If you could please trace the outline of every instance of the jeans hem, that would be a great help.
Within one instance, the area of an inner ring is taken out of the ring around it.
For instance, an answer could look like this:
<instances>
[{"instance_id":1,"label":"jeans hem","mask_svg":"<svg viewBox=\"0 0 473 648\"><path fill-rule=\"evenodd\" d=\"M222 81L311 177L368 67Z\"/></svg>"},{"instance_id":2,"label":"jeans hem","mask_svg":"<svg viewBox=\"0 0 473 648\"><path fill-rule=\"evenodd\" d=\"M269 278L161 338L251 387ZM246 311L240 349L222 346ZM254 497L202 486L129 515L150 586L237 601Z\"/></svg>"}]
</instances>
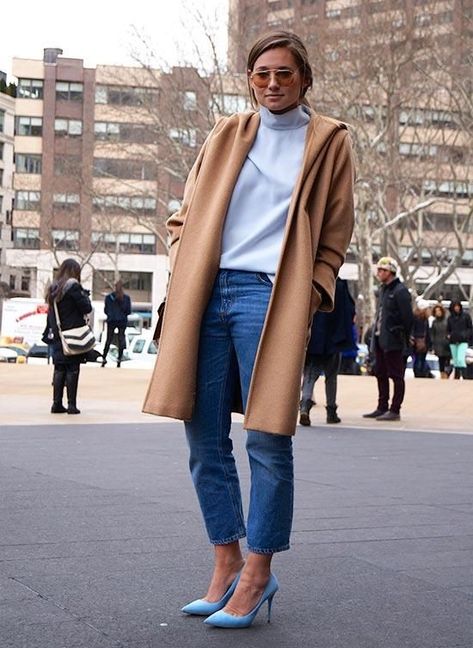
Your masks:
<instances>
[{"instance_id":1,"label":"jeans hem","mask_svg":"<svg viewBox=\"0 0 473 648\"><path fill-rule=\"evenodd\" d=\"M268 548L257 548L249 546L248 547L248 551L249 551L256 554L265 554L267 555L280 552L285 551L290 549L290 545L289 543L279 547L270 549Z\"/></svg>"},{"instance_id":2,"label":"jeans hem","mask_svg":"<svg viewBox=\"0 0 473 648\"><path fill-rule=\"evenodd\" d=\"M210 540L211 544L216 545L224 545L232 543L245 537L246 537L246 532L241 532L233 536L220 540Z\"/></svg>"}]
</instances>

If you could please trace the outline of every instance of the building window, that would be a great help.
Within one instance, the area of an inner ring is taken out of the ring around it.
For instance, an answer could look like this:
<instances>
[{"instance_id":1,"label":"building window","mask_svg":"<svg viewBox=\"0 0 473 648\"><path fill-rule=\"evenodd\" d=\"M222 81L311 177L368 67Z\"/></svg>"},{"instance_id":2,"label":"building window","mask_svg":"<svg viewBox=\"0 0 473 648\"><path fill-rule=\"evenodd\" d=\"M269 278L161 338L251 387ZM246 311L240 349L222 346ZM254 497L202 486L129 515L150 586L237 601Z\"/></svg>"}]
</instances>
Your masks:
<instances>
[{"instance_id":1,"label":"building window","mask_svg":"<svg viewBox=\"0 0 473 648\"><path fill-rule=\"evenodd\" d=\"M57 176L67 176L78 175L80 168L80 159L78 156L64 155L58 155L54 157L54 174Z\"/></svg>"},{"instance_id":2,"label":"building window","mask_svg":"<svg viewBox=\"0 0 473 648\"><path fill-rule=\"evenodd\" d=\"M138 212L145 215L152 215L156 213L156 206L157 202L155 198L139 196L130 196L109 195L105 196L97 196L93 198L94 211L100 211L115 212L123 210L127 211Z\"/></svg>"},{"instance_id":3,"label":"building window","mask_svg":"<svg viewBox=\"0 0 473 648\"><path fill-rule=\"evenodd\" d=\"M82 101L83 95L83 84L74 82L56 81L56 101L60 100L73 101Z\"/></svg>"},{"instance_id":4,"label":"building window","mask_svg":"<svg viewBox=\"0 0 473 648\"><path fill-rule=\"evenodd\" d=\"M399 144L399 151L401 155L421 157L432 157L437 155L438 149L437 145L430 145L418 143L409 143L403 142Z\"/></svg>"},{"instance_id":5,"label":"building window","mask_svg":"<svg viewBox=\"0 0 473 648\"><path fill-rule=\"evenodd\" d=\"M138 233L121 233L117 234L108 232L92 232L92 242L98 247L107 251L131 254L155 254L156 248L156 238L154 234Z\"/></svg>"},{"instance_id":6,"label":"building window","mask_svg":"<svg viewBox=\"0 0 473 648\"><path fill-rule=\"evenodd\" d=\"M182 101L183 109L187 111L193 111L197 110L197 94L193 91L184 91L182 94Z\"/></svg>"},{"instance_id":7,"label":"building window","mask_svg":"<svg viewBox=\"0 0 473 648\"><path fill-rule=\"evenodd\" d=\"M20 210L31 210L29 211L39 210L40 206L41 196L41 192L37 191L16 191L15 196L15 201L14 205L15 209Z\"/></svg>"},{"instance_id":8,"label":"building window","mask_svg":"<svg viewBox=\"0 0 473 648\"><path fill-rule=\"evenodd\" d=\"M3 185L3 178L4 170L0 168L0 187L4 186Z\"/></svg>"},{"instance_id":9,"label":"building window","mask_svg":"<svg viewBox=\"0 0 473 648\"><path fill-rule=\"evenodd\" d=\"M80 204L80 195L76 193L53 193L53 206L55 210L68 210L73 209Z\"/></svg>"},{"instance_id":10,"label":"building window","mask_svg":"<svg viewBox=\"0 0 473 648\"><path fill-rule=\"evenodd\" d=\"M41 155L29 154L19 154L19 153L15 155L15 169L16 173L41 174L42 170L42 159Z\"/></svg>"},{"instance_id":11,"label":"building window","mask_svg":"<svg viewBox=\"0 0 473 648\"><path fill-rule=\"evenodd\" d=\"M213 103L217 110L223 114L231 114L241 112L243 112L249 108L249 100L244 96L236 94L215 94L212 99Z\"/></svg>"},{"instance_id":12,"label":"building window","mask_svg":"<svg viewBox=\"0 0 473 648\"><path fill-rule=\"evenodd\" d=\"M29 292L30 288L30 276L26 275L22 275L21 278L21 291L28 292Z\"/></svg>"},{"instance_id":13,"label":"building window","mask_svg":"<svg viewBox=\"0 0 473 648\"><path fill-rule=\"evenodd\" d=\"M104 122L95 122L94 127L95 138L99 140L110 141L124 141L136 143L156 143L158 134L156 127L150 124L136 124L126 123Z\"/></svg>"},{"instance_id":14,"label":"building window","mask_svg":"<svg viewBox=\"0 0 473 648\"><path fill-rule=\"evenodd\" d=\"M15 290L16 288L16 276L14 275L10 275L9 278L9 286L10 290Z\"/></svg>"},{"instance_id":15,"label":"building window","mask_svg":"<svg viewBox=\"0 0 473 648\"><path fill-rule=\"evenodd\" d=\"M76 230L66 230L52 229L52 244L55 250L77 250L79 241L79 232Z\"/></svg>"},{"instance_id":16,"label":"building window","mask_svg":"<svg viewBox=\"0 0 473 648\"><path fill-rule=\"evenodd\" d=\"M56 136L69 136L76 137L82 135L82 121L78 120L67 119L61 118L56 118L54 124L54 128Z\"/></svg>"},{"instance_id":17,"label":"building window","mask_svg":"<svg viewBox=\"0 0 473 648\"><path fill-rule=\"evenodd\" d=\"M197 134L196 129L190 128L191 129L171 128L169 131L169 136L173 141L178 142L184 146L192 147L192 148L196 147L197 143Z\"/></svg>"},{"instance_id":18,"label":"building window","mask_svg":"<svg viewBox=\"0 0 473 648\"><path fill-rule=\"evenodd\" d=\"M125 179L148 180L154 180L156 175L155 163L151 162L126 159L102 158L94 158L93 176L98 177L111 177Z\"/></svg>"},{"instance_id":19,"label":"building window","mask_svg":"<svg viewBox=\"0 0 473 648\"><path fill-rule=\"evenodd\" d=\"M38 117L32 117L24 116L22 117L16 117L16 123L15 134L21 136L42 136L42 118Z\"/></svg>"},{"instance_id":20,"label":"building window","mask_svg":"<svg viewBox=\"0 0 473 648\"><path fill-rule=\"evenodd\" d=\"M140 106L156 102L160 92L156 89L139 87L109 86L96 86L95 97L95 103L100 104L125 105L128 106Z\"/></svg>"},{"instance_id":21,"label":"building window","mask_svg":"<svg viewBox=\"0 0 473 648\"><path fill-rule=\"evenodd\" d=\"M13 239L15 248L28 249L40 249L39 229L31 228L13 228Z\"/></svg>"},{"instance_id":22,"label":"building window","mask_svg":"<svg viewBox=\"0 0 473 648\"><path fill-rule=\"evenodd\" d=\"M43 80L33 79L19 79L17 89L17 98L36 99L43 99Z\"/></svg>"},{"instance_id":23,"label":"building window","mask_svg":"<svg viewBox=\"0 0 473 648\"><path fill-rule=\"evenodd\" d=\"M0 109L0 133L4 132L4 131L5 111Z\"/></svg>"},{"instance_id":24,"label":"building window","mask_svg":"<svg viewBox=\"0 0 473 648\"><path fill-rule=\"evenodd\" d=\"M0 142L0 160L3 160L4 148L4 143L2 142Z\"/></svg>"}]
</instances>

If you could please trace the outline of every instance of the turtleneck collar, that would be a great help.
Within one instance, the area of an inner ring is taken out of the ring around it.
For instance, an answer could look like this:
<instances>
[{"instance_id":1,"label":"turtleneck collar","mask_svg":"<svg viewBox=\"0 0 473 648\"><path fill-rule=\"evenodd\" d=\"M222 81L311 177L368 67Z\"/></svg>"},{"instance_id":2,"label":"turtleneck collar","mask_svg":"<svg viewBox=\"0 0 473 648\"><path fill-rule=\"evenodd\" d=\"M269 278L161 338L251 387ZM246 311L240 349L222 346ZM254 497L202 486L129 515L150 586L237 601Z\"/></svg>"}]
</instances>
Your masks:
<instances>
[{"instance_id":1,"label":"turtleneck collar","mask_svg":"<svg viewBox=\"0 0 473 648\"><path fill-rule=\"evenodd\" d=\"M259 112L260 114L261 124L268 128L276 130L290 130L299 128L306 125L310 120L310 114L309 110L306 106L300 105L295 108L287 112L280 114L273 113L265 107L261 106Z\"/></svg>"}]
</instances>

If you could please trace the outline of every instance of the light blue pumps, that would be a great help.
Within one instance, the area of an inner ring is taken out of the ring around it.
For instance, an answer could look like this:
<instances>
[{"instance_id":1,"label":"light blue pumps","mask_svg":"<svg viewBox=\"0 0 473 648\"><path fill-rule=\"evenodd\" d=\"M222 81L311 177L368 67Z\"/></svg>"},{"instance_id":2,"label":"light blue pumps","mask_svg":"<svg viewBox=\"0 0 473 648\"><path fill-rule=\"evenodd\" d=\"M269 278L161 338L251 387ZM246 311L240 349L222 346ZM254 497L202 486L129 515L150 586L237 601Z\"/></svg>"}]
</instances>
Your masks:
<instances>
[{"instance_id":1,"label":"light blue pumps","mask_svg":"<svg viewBox=\"0 0 473 648\"><path fill-rule=\"evenodd\" d=\"M251 612L244 616L237 616L227 613L221 609L204 620L204 623L217 627L228 628L245 628L251 625L259 610L266 600L268 601L268 624L270 621L272 600L279 587L278 582L275 576L272 573L260 600L256 606Z\"/></svg>"},{"instance_id":2,"label":"light blue pumps","mask_svg":"<svg viewBox=\"0 0 473 648\"><path fill-rule=\"evenodd\" d=\"M221 599L215 602L210 602L203 599L197 599L186 605L180 610L186 614L193 615L206 616L211 615L223 608L231 597L235 589L239 579L240 574L239 573Z\"/></svg>"}]
</instances>

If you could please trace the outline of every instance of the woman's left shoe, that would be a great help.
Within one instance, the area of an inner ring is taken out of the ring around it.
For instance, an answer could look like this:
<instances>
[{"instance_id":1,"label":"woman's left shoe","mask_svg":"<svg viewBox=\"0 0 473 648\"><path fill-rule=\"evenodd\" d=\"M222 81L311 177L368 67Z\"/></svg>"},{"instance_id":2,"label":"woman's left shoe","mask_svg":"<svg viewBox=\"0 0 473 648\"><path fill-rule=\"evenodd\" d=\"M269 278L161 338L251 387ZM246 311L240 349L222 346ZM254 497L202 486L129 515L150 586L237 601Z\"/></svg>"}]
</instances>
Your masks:
<instances>
[{"instance_id":1,"label":"woman's left shoe","mask_svg":"<svg viewBox=\"0 0 473 648\"><path fill-rule=\"evenodd\" d=\"M180 610L186 614L193 615L206 616L211 615L224 607L233 594L239 579L240 574L239 573L221 599L215 602L210 602L203 599L197 599L186 605Z\"/></svg>"},{"instance_id":2,"label":"woman's left shoe","mask_svg":"<svg viewBox=\"0 0 473 648\"><path fill-rule=\"evenodd\" d=\"M246 615L242 616L238 616L227 613L222 609L216 612L203 621L204 623L212 626L226 628L245 628L250 626L264 602L268 600L268 623L270 623L272 600L279 587L278 582L275 576L272 573L260 600L254 609Z\"/></svg>"}]
</instances>

